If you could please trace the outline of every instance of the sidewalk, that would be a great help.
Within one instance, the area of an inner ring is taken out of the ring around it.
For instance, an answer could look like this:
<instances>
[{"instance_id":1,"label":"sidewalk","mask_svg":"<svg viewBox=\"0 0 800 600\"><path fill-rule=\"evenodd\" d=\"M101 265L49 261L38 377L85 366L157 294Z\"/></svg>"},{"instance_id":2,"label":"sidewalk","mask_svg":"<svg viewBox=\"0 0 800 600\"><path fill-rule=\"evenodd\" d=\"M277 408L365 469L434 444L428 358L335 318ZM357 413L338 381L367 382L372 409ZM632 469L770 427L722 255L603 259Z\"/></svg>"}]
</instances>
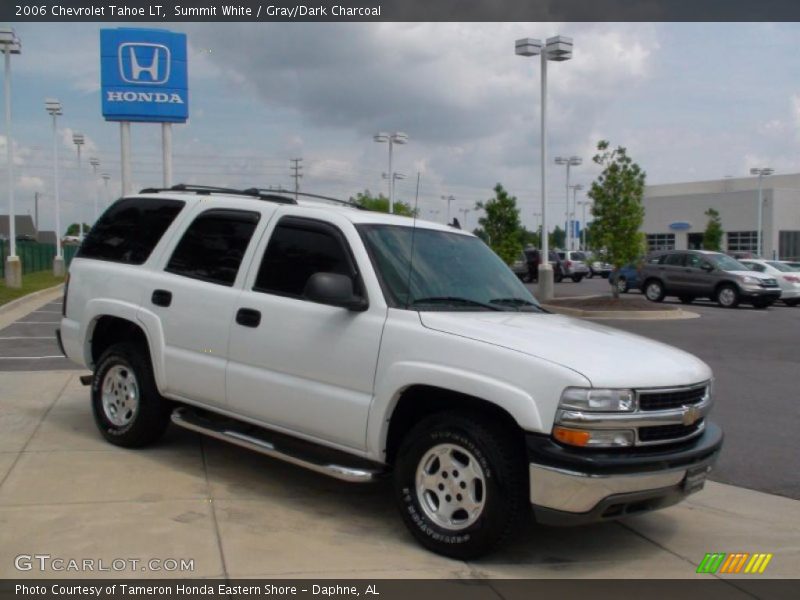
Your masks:
<instances>
[{"instance_id":1,"label":"sidewalk","mask_svg":"<svg viewBox=\"0 0 800 600\"><path fill-rule=\"evenodd\" d=\"M151 577L178 576L212 577L529 578L709 578L694 572L707 552L765 552L775 554L765 573L757 577L797 577L800 572L800 502L709 481L707 488L676 507L615 523L560 529L531 525L518 540L487 559L470 563L441 558L420 548L402 526L386 482L364 486L341 482L173 427L159 446L143 450L124 450L105 443L95 429L88 401L88 389L78 382L79 372L0 372L0 577L91 577L93 573L17 571L13 563L19 554L45 554L66 559L103 559L107 565L114 559L193 559L192 573L131 570L93 575Z\"/></svg>"}]
</instances>

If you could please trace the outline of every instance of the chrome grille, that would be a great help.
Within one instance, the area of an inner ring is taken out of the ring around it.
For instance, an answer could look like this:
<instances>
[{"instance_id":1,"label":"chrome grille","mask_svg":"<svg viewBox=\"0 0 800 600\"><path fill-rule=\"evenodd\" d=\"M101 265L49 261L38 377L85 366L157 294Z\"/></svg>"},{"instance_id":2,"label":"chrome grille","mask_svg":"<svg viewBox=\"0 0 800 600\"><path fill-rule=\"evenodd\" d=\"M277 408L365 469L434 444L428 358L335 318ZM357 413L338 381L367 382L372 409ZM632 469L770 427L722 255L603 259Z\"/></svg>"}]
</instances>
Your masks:
<instances>
[{"instance_id":1,"label":"chrome grille","mask_svg":"<svg viewBox=\"0 0 800 600\"><path fill-rule=\"evenodd\" d=\"M678 390L660 391L656 390L650 391L642 391L638 393L640 410L645 411L664 410L678 408L682 406L697 404L701 402L705 396L707 387L704 385L693 388Z\"/></svg>"},{"instance_id":2,"label":"chrome grille","mask_svg":"<svg viewBox=\"0 0 800 600\"><path fill-rule=\"evenodd\" d=\"M647 427L641 427L638 431L638 437L640 441L646 443L676 441L692 435L702 430L704 422L702 418L689 426L681 425L670 425Z\"/></svg>"},{"instance_id":3,"label":"chrome grille","mask_svg":"<svg viewBox=\"0 0 800 600\"><path fill-rule=\"evenodd\" d=\"M774 287L778 286L777 280L773 278L770 278L766 279L762 279L761 283L762 287Z\"/></svg>"}]
</instances>

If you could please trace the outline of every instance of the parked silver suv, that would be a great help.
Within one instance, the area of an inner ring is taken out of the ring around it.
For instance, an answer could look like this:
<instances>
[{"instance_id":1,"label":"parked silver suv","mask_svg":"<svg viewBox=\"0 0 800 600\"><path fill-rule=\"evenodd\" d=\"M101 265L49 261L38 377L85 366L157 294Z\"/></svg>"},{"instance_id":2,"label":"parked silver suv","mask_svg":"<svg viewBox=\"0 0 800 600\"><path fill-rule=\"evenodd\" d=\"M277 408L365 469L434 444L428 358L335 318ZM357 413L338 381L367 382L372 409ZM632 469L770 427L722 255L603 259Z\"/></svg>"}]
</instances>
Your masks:
<instances>
[{"instance_id":1,"label":"parked silver suv","mask_svg":"<svg viewBox=\"0 0 800 600\"><path fill-rule=\"evenodd\" d=\"M706 297L727 308L734 308L741 302L751 303L755 308L766 308L780 299L781 291L775 278L749 270L746 266L727 255L717 252L697 250L673 250L659 252L649 255L641 271L641 290L650 301L660 302L667 296L677 296L681 302L687 304L699 297Z\"/></svg>"},{"instance_id":2,"label":"parked silver suv","mask_svg":"<svg viewBox=\"0 0 800 600\"><path fill-rule=\"evenodd\" d=\"M569 277L576 283L580 282L583 278L589 276L590 270L587 264L587 258L584 252L580 251L565 251L559 250L557 253L561 261L564 277Z\"/></svg>"}]
</instances>

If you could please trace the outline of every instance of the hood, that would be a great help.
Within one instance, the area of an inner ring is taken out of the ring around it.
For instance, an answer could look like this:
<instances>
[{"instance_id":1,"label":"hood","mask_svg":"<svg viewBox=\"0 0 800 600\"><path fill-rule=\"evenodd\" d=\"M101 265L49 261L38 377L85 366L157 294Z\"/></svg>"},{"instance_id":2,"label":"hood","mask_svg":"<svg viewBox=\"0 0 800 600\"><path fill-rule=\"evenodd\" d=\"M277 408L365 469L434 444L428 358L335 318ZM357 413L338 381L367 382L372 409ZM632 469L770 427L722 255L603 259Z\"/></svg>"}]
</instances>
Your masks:
<instances>
[{"instance_id":1,"label":"hood","mask_svg":"<svg viewBox=\"0 0 800 600\"><path fill-rule=\"evenodd\" d=\"M745 271L738 270L734 271L725 271L739 276L749 276L758 279L762 280L766 280L775 279L774 276L763 273L756 271L745 270Z\"/></svg>"},{"instance_id":2,"label":"hood","mask_svg":"<svg viewBox=\"0 0 800 600\"><path fill-rule=\"evenodd\" d=\"M655 387L678 386L698 383L711 378L711 371L705 363L690 354L671 346L613 328L561 315L513 312L492 313L478 312L449 312L427 311L419 313L423 325L430 329L510 349L569 368L585 376L596 387Z\"/></svg>"}]
</instances>

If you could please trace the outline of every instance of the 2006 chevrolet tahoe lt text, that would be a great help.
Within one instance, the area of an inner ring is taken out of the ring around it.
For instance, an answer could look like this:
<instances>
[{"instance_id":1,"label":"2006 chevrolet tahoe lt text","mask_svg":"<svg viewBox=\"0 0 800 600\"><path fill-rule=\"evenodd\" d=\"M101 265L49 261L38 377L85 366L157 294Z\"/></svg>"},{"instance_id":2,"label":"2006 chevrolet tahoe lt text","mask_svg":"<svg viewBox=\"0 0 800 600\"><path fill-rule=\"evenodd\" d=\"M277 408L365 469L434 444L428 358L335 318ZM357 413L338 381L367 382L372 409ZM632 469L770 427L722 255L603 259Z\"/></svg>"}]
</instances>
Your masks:
<instances>
[{"instance_id":1,"label":"2006 chevrolet tahoe lt text","mask_svg":"<svg viewBox=\"0 0 800 600\"><path fill-rule=\"evenodd\" d=\"M299 200L263 192L179 186L120 199L98 220L72 263L58 338L67 357L92 369L91 400L99 430L112 443L132 448L156 442L170 422L348 481L363 482L390 473L403 520L425 547L451 557L470 558L486 553L531 514L545 524L585 523L668 506L700 488L722 445L722 431L706 418L712 403L712 371L700 360L670 346L587 322L547 313L506 265L476 236L450 227L313 200Z\"/></svg>"}]
</instances>

